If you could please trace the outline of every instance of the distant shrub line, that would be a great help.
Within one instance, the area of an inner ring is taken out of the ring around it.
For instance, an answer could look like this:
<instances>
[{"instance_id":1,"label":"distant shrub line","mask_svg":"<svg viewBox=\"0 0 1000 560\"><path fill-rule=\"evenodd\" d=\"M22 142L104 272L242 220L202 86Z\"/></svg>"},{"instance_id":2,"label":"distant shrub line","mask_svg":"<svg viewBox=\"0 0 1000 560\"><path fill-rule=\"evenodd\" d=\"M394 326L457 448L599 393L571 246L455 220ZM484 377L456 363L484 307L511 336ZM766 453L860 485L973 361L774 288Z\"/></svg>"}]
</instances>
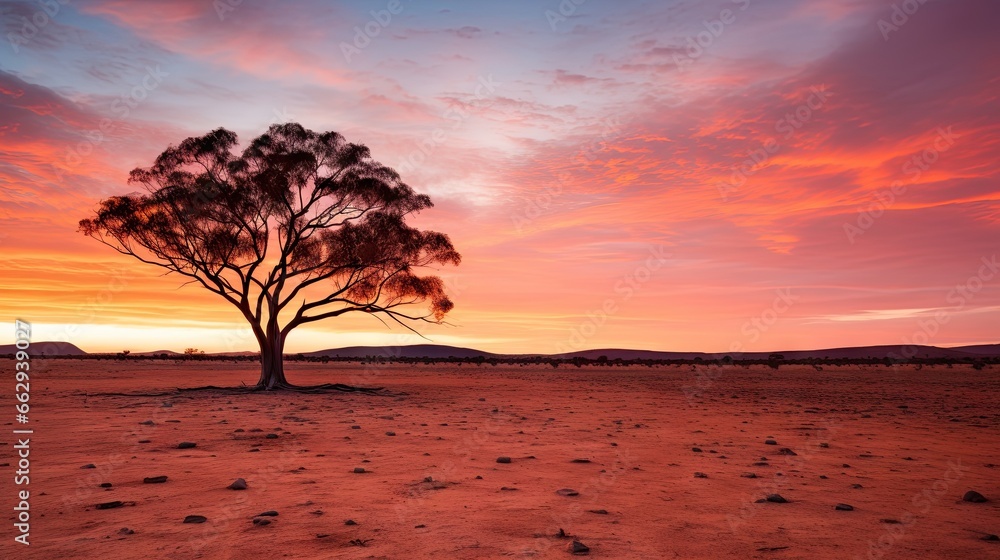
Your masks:
<instances>
[{"instance_id":1,"label":"distant shrub line","mask_svg":"<svg viewBox=\"0 0 1000 560\"><path fill-rule=\"evenodd\" d=\"M604 356L593 359L580 357L562 358L539 356L497 357L404 357L380 355L370 355L363 357L319 356L307 356L303 354L286 354L283 360L291 362L383 364L442 364L508 366L547 365L556 368L563 366L574 366L580 368L584 366L613 367L642 366L646 367L696 365L723 367L765 365L777 370L782 366L800 365L811 366L819 370L824 366L881 365L888 367L903 365L929 366L942 365L950 367L957 365L968 365L977 370L994 365L1000 364L1000 357L926 358L915 357L903 359L881 358L824 358L786 359L780 355L773 355L769 358L735 359L728 355L715 359L705 359L698 357L691 359L610 359ZM126 352L102 354L40 356L49 359L76 360L159 361L189 362L194 361L231 362L260 362L259 353L233 356L197 354L199 353L137 355ZM14 354L4 354L4 358L13 359Z\"/></svg>"}]
</instances>

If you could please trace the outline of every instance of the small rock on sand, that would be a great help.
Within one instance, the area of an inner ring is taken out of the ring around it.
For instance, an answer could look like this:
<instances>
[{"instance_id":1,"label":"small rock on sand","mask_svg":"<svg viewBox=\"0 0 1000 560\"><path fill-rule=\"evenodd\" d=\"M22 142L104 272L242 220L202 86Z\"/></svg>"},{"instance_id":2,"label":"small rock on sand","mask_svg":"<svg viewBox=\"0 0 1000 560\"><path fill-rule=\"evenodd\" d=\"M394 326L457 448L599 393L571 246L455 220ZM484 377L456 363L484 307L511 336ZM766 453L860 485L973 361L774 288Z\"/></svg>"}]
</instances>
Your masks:
<instances>
[{"instance_id":1,"label":"small rock on sand","mask_svg":"<svg viewBox=\"0 0 1000 560\"><path fill-rule=\"evenodd\" d=\"M270 524L272 522L268 519L258 518L254 518L252 521L254 525L262 526L266 526Z\"/></svg>"},{"instance_id":2,"label":"small rock on sand","mask_svg":"<svg viewBox=\"0 0 1000 560\"><path fill-rule=\"evenodd\" d=\"M501 456L496 459L496 462L499 463L503 464L507 464L511 463L511 458L507 456Z\"/></svg>"},{"instance_id":3,"label":"small rock on sand","mask_svg":"<svg viewBox=\"0 0 1000 560\"><path fill-rule=\"evenodd\" d=\"M196 524L203 523L207 521L207 517L200 515L189 515L184 518L183 523L190 524Z\"/></svg>"},{"instance_id":4,"label":"small rock on sand","mask_svg":"<svg viewBox=\"0 0 1000 560\"><path fill-rule=\"evenodd\" d=\"M357 522L351 519L348 519L343 523L348 526L353 526L357 525Z\"/></svg>"},{"instance_id":5,"label":"small rock on sand","mask_svg":"<svg viewBox=\"0 0 1000 560\"><path fill-rule=\"evenodd\" d=\"M764 442L764 444L769 445L777 445L777 441L773 439L766 439Z\"/></svg>"},{"instance_id":6,"label":"small rock on sand","mask_svg":"<svg viewBox=\"0 0 1000 560\"><path fill-rule=\"evenodd\" d=\"M993 534L987 534L982 537L982 540L987 541L995 542L996 541L1000 541L1000 536Z\"/></svg>"},{"instance_id":7,"label":"small rock on sand","mask_svg":"<svg viewBox=\"0 0 1000 560\"><path fill-rule=\"evenodd\" d=\"M973 490L969 490L963 496L962 500L966 502L977 503L984 503L989 501L987 498L978 492Z\"/></svg>"},{"instance_id":8,"label":"small rock on sand","mask_svg":"<svg viewBox=\"0 0 1000 560\"><path fill-rule=\"evenodd\" d=\"M101 510L118 508L123 506L125 504L121 501L113 501L109 502L96 504L96 509Z\"/></svg>"},{"instance_id":9,"label":"small rock on sand","mask_svg":"<svg viewBox=\"0 0 1000 560\"><path fill-rule=\"evenodd\" d=\"M365 468L363 467L355 467L352 471L356 474L362 474L367 472Z\"/></svg>"},{"instance_id":10,"label":"small rock on sand","mask_svg":"<svg viewBox=\"0 0 1000 560\"><path fill-rule=\"evenodd\" d=\"M188 449L195 448L197 444L193 442L182 442L177 445L178 450L179 449Z\"/></svg>"},{"instance_id":11,"label":"small rock on sand","mask_svg":"<svg viewBox=\"0 0 1000 560\"><path fill-rule=\"evenodd\" d=\"M396 433L392 431L387 431L385 435L388 436L396 436Z\"/></svg>"},{"instance_id":12,"label":"small rock on sand","mask_svg":"<svg viewBox=\"0 0 1000 560\"><path fill-rule=\"evenodd\" d=\"M781 448L778 452L779 455L794 456L798 454L789 448Z\"/></svg>"},{"instance_id":13,"label":"small rock on sand","mask_svg":"<svg viewBox=\"0 0 1000 560\"><path fill-rule=\"evenodd\" d=\"M278 512L274 510L268 510L257 515L256 517L273 517L278 516Z\"/></svg>"},{"instance_id":14,"label":"small rock on sand","mask_svg":"<svg viewBox=\"0 0 1000 560\"><path fill-rule=\"evenodd\" d=\"M708 475L702 472L695 472L694 475L695 478L708 478Z\"/></svg>"},{"instance_id":15,"label":"small rock on sand","mask_svg":"<svg viewBox=\"0 0 1000 560\"><path fill-rule=\"evenodd\" d=\"M578 496L580 493L572 489L567 488L563 488L556 491L557 494L561 496L571 497Z\"/></svg>"},{"instance_id":16,"label":"small rock on sand","mask_svg":"<svg viewBox=\"0 0 1000 560\"><path fill-rule=\"evenodd\" d=\"M842 511L852 511L854 510L853 506L846 504L840 503L835 505L835 510Z\"/></svg>"},{"instance_id":17,"label":"small rock on sand","mask_svg":"<svg viewBox=\"0 0 1000 560\"><path fill-rule=\"evenodd\" d=\"M92 464L87 464L80 467L82 469L96 469L96 465Z\"/></svg>"},{"instance_id":18,"label":"small rock on sand","mask_svg":"<svg viewBox=\"0 0 1000 560\"><path fill-rule=\"evenodd\" d=\"M131 535L135 533L134 530L133 530L126 527L121 529L118 532L119 535Z\"/></svg>"},{"instance_id":19,"label":"small rock on sand","mask_svg":"<svg viewBox=\"0 0 1000 560\"><path fill-rule=\"evenodd\" d=\"M160 475L162 476L147 477L143 479L143 483L147 484L151 484L164 483L167 481L168 477L165 475Z\"/></svg>"},{"instance_id":20,"label":"small rock on sand","mask_svg":"<svg viewBox=\"0 0 1000 560\"><path fill-rule=\"evenodd\" d=\"M775 503L788 503L788 500L783 497L779 494L770 494L764 499L768 502Z\"/></svg>"},{"instance_id":21,"label":"small rock on sand","mask_svg":"<svg viewBox=\"0 0 1000 560\"><path fill-rule=\"evenodd\" d=\"M226 488L233 490L247 490L248 486L244 478L238 478Z\"/></svg>"},{"instance_id":22,"label":"small rock on sand","mask_svg":"<svg viewBox=\"0 0 1000 560\"><path fill-rule=\"evenodd\" d=\"M105 482L98 485L102 488L110 488L112 487L112 483L106 482Z\"/></svg>"},{"instance_id":23,"label":"small rock on sand","mask_svg":"<svg viewBox=\"0 0 1000 560\"><path fill-rule=\"evenodd\" d=\"M571 554L578 555L585 555L589 554L590 549L586 545L579 541L575 540L568 545L568 550Z\"/></svg>"},{"instance_id":24,"label":"small rock on sand","mask_svg":"<svg viewBox=\"0 0 1000 560\"><path fill-rule=\"evenodd\" d=\"M585 464L590 463L591 463L591 459L580 458L576 458L571 461L571 463Z\"/></svg>"}]
</instances>

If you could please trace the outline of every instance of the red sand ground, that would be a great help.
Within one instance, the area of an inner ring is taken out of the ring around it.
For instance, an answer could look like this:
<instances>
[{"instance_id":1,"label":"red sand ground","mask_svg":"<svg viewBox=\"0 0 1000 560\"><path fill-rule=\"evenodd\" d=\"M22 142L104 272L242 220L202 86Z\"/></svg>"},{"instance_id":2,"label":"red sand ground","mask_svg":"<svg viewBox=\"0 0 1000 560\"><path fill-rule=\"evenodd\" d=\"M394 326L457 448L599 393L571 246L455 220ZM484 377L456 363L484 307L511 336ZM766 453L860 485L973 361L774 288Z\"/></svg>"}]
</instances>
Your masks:
<instances>
[{"instance_id":1,"label":"red sand ground","mask_svg":"<svg viewBox=\"0 0 1000 560\"><path fill-rule=\"evenodd\" d=\"M780 559L873 558L1000 558L1000 543L980 540L985 533L1000 533L1000 376L995 369L885 367L746 369L538 367L288 365L290 380L300 383L339 382L384 385L394 396L271 394L186 394L162 397L99 396L95 393L143 391L209 384L234 386L257 378L252 364L217 363L38 361L31 385L31 546L15 544L13 473L16 463L11 442L0 446L0 495L7 512L0 557L9 558L566 558L569 540L555 537L560 527L590 547L593 558L776 558ZM12 375L0 401L7 429L15 429ZM279 513L268 526L254 526L253 516L270 509ZM979 505L960 501L969 488L993 500ZM754 502L772 491L791 501L785 504ZM97 511L95 503L124 500L126 507ZM225 488L238 476L248 480L246 492ZM207 516L205 525L181 523L191 513ZM143 484L143 477L169 476L165 484ZM197 442L196 449L177 450L180 441ZM854 505L855 511L834 511L837 502ZM563 487L579 491L578 497L557 495ZM511 456L511 464L497 464L497 456ZM798 455L779 455L785 446ZM778 446L763 444L772 435Z\"/></svg>"}]
</instances>

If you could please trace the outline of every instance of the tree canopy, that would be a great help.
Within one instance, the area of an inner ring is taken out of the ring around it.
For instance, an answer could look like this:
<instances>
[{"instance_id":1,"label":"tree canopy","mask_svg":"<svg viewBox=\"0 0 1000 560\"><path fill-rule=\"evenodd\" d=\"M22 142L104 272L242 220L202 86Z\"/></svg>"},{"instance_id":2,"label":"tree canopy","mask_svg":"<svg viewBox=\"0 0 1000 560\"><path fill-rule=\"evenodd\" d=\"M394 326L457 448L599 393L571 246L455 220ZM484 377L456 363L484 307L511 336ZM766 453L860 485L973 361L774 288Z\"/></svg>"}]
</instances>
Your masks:
<instances>
[{"instance_id":1,"label":"tree canopy","mask_svg":"<svg viewBox=\"0 0 1000 560\"><path fill-rule=\"evenodd\" d=\"M424 268L460 263L460 256L445 233L419 230L406 224L407 217L433 205L428 196L417 193L392 169L373 160L367 146L348 142L337 132L316 133L294 123L273 125L237 154L238 135L222 128L166 148L151 167L132 170L128 184L142 185L146 191L103 199L93 217L80 221L80 231L126 255L189 279L235 306L249 324L261 348L261 376L257 386L264 389L290 387L283 373L282 354L287 333L301 325L359 311L393 321L413 331L412 322L441 322L453 305L439 276L419 274Z\"/></svg>"}]
</instances>

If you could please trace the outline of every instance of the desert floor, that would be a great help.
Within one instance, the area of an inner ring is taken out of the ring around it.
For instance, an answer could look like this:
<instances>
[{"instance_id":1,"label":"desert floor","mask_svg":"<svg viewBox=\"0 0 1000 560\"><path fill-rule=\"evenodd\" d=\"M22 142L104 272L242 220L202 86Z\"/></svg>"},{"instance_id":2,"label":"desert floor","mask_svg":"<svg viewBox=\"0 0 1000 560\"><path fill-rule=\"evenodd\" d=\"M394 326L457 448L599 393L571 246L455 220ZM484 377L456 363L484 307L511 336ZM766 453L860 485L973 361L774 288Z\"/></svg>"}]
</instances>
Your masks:
<instances>
[{"instance_id":1,"label":"desert floor","mask_svg":"<svg viewBox=\"0 0 1000 560\"><path fill-rule=\"evenodd\" d=\"M287 364L290 379L297 383L339 382L385 386L391 395L217 394L191 393L152 397L99 395L112 392L148 392L209 384L232 386L256 381L254 364L52 360L35 362L31 384L30 547L14 543L15 487L13 374L0 400L8 435L0 449L0 494L7 513L0 558L567 558L574 537L589 547L593 558L844 558L1000 558L1000 543L983 540L984 535L1000 533L1000 375L998 369L849 367L715 368L698 367L616 368ZM992 500L986 503L962 502L963 493L973 488ZM253 524L254 516L271 509L279 513L266 525ZM238 476L247 480L247 491L226 489ZM205 515L206 524L182 524L187 515ZM776 492L789 503L755 503ZM123 501L124 507L97 510L96 503ZM167 475L165 484L145 484L143 478ZM183 440L198 444L194 449L177 449ZM834 510L837 503L851 504L853 511Z\"/></svg>"}]
</instances>

